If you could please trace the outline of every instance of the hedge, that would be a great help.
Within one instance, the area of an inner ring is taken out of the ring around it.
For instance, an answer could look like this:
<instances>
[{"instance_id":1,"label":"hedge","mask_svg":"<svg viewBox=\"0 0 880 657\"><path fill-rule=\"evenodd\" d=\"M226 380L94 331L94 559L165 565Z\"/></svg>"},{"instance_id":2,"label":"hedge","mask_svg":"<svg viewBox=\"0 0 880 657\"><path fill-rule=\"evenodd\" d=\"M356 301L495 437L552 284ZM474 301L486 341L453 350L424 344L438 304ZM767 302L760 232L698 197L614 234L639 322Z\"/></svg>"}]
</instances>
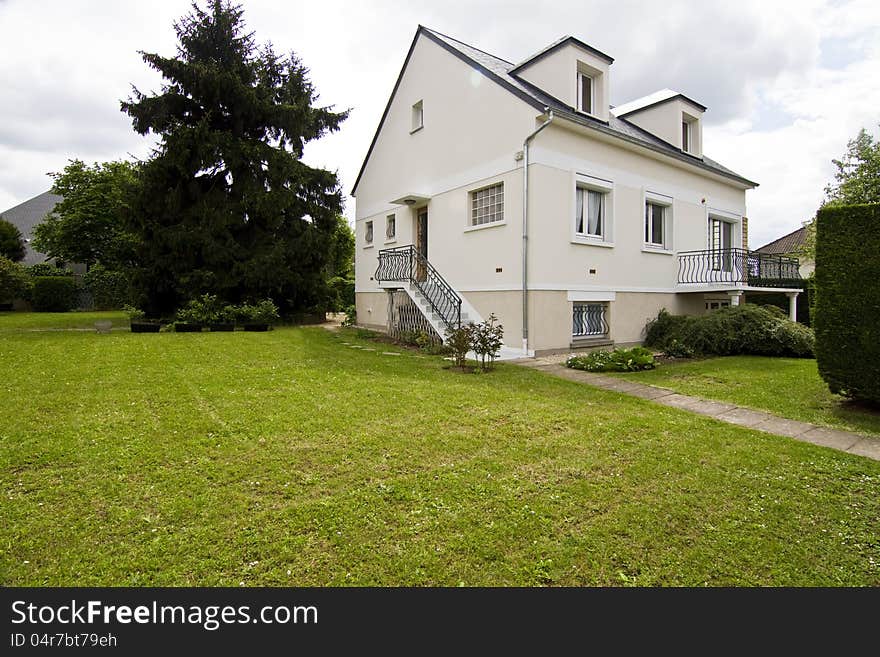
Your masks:
<instances>
[{"instance_id":1,"label":"hedge","mask_svg":"<svg viewBox=\"0 0 880 657\"><path fill-rule=\"evenodd\" d=\"M98 310L118 309L132 302L129 278L126 272L108 269L97 263L81 278L85 289L92 297L94 308Z\"/></svg>"},{"instance_id":2,"label":"hedge","mask_svg":"<svg viewBox=\"0 0 880 657\"><path fill-rule=\"evenodd\" d=\"M734 355L745 354L775 356L813 357L814 351L814 337L811 329L791 321L781 310L773 306L758 306L751 303L720 309L703 315L685 316L674 316L663 310L646 327L645 345L662 349L669 355Z\"/></svg>"},{"instance_id":3,"label":"hedge","mask_svg":"<svg viewBox=\"0 0 880 657\"><path fill-rule=\"evenodd\" d=\"M31 300L33 309L40 312L64 312L74 309L78 304L79 293L76 280L71 276L39 276L34 278Z\"/></svg>"},{"instance_id":4,"label":"hedge","mask_svg":"<svg viewBox=\"0 0 880 657\"><path fill-rule=\"evenodd\" d=\"M832 391L855 399L880 403L880 255L880 204L824 207L817 215L816 256L816 298L813 322L816 332L818 369Z\"/></svg>"}]
</instances>

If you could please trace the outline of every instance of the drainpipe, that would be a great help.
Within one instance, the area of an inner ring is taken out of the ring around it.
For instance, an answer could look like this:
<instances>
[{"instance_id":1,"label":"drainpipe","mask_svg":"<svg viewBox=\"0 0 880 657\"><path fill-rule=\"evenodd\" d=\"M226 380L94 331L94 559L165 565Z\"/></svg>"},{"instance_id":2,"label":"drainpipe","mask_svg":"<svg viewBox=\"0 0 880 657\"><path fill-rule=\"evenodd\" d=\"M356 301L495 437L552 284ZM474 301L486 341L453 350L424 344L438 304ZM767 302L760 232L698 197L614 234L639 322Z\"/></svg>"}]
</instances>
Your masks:
<instances>
[{"instance_id":1,"label":"drainpipe","mask_svg":"<svg viewBox=\"0 0 880 657\"><path fill-rule=\"evenodd\" d=\"M524 354L528 354L528 267L528 218L529 196L528 192L529 152L529 145L533 138L551 123L554 117L552 111L545 107L544 111L549 118L526 137L523 143L523 201L522 224L522 349Z\"/></svg>"}]
</instances>

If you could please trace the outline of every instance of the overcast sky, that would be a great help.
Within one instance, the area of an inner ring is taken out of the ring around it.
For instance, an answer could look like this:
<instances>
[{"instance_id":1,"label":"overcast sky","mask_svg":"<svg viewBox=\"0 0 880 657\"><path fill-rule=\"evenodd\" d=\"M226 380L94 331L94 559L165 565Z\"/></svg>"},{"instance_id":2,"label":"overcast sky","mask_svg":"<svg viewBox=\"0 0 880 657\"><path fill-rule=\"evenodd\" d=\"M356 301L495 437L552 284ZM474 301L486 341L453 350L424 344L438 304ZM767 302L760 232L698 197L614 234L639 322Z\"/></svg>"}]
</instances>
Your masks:
<instances>
[{"instance_id":1,"label":"overcast sky","mask_svg":"<svg viewBox=\"0 0 880 657\"><path fill-rule=\"evenodd\" d=\"M309 68L322 103L353 110L341 131L310 146L305 157L310 163L339 171L345 193L349 193L415 31L420 23L511 61L519 61L562 35L572 34L615 58L612 70L611 104L620 104L668 86L708 106L704 119L705 154L762 185L747 195L752 248L796 228L812 216L834 171L830 159L841 156L849 139L865 126L876 135L880 114L880 4L877 0L772 2L762 1L641 2L572 0L538 1L445 0L284 2L277 0L244 0L245 18L259 41L272 41L278 52L295 51ZM0 0L0 211L49 188L47 172L61 170L71 157L91 162L147 155L150 142L134 133L118 106L133 84L144 92L158 88L159 79L146 68L136 50L173 54L176 45L171 23L189 10L187 0ZM348 197L346 215L354 217L354 199Z\"/></svg>"}]
</instances>

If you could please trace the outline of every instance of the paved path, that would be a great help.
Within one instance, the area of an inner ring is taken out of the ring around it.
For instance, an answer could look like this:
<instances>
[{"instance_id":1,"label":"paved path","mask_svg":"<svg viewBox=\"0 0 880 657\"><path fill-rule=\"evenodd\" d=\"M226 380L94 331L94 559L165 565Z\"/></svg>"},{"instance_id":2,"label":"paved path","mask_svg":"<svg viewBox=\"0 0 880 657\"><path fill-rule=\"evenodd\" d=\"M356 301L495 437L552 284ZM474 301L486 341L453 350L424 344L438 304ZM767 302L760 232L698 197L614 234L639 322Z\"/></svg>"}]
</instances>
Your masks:
<instances>
[{"instance_id":1,"label":"paved path","mask_svg":"<svg viewBox=\"0 0 880 657\"><path fill-rule=\"evenodd\" d=\"M730 403L714 401L680 394L668 389L624 380L619 378L567 368L559 361L560 357L515 360L515 364L546 372L559 377L642 398L667 406L678 408L726 422L823 446L880 461L880 439L783 418Z\"/></svg>"}]
</instances>

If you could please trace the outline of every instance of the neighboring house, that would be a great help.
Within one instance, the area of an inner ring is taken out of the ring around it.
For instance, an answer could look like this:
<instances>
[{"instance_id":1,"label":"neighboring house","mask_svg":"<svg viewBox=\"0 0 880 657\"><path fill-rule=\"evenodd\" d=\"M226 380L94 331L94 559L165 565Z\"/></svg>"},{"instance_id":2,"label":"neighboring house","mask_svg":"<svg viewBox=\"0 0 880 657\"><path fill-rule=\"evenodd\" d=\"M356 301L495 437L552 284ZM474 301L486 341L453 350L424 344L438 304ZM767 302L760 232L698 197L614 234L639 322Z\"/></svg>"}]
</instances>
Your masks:
<instances>
[{"instance_id":1,"label":"neighboring house","mask_svg":"<svg viewBox=\"0 0 880 657\"><path fill-rule=\"evenodd\" d=\"M47 191L36 196L22 203L0 213L3 218L17 227L21 233L26 243L26 256L22 262L26 265L30 265L47 262L48 256L34 250L31 243L34 229L54 208L57 203L61 201L62 197Z\"/></svg>"},{"instance_id":2,"label":"neighboring house","mask_svg":"<svg viewBox=\"0 0 880 657\"><path fill-rule=\"evenodd\" d=\"M356 196L356 299L359 324L393 332L423 330L444 336L448 328L495 314L505 328L505 357L611 344L633 344L643 341L645 324L664 307L673 313L696 313L739 302L746 291L788 292L793 300L800 289L785 284L798 276L796 260L747 252L746 192L757 184L703 155L702 117L706 107L668 89L612 109L609 105L612 58L575 38L565 37L516 65L430 29L419 26L351 194Z\"/></svg>"},{"instance_id":3,"label":"neighboring house","mask_svg":"<svg viewBox=\"0 0 880 657\"><path fill-rule=\"evenodd\" d=\"M801 252L806 241L807 235L807 227L802 227L771 242L755 250L761 254L788 256L798 256ZM802 278L806 278L814 272L815 268L815 264L810 258L799 257L799 271Z\"/></svg>"}]
</instances>

